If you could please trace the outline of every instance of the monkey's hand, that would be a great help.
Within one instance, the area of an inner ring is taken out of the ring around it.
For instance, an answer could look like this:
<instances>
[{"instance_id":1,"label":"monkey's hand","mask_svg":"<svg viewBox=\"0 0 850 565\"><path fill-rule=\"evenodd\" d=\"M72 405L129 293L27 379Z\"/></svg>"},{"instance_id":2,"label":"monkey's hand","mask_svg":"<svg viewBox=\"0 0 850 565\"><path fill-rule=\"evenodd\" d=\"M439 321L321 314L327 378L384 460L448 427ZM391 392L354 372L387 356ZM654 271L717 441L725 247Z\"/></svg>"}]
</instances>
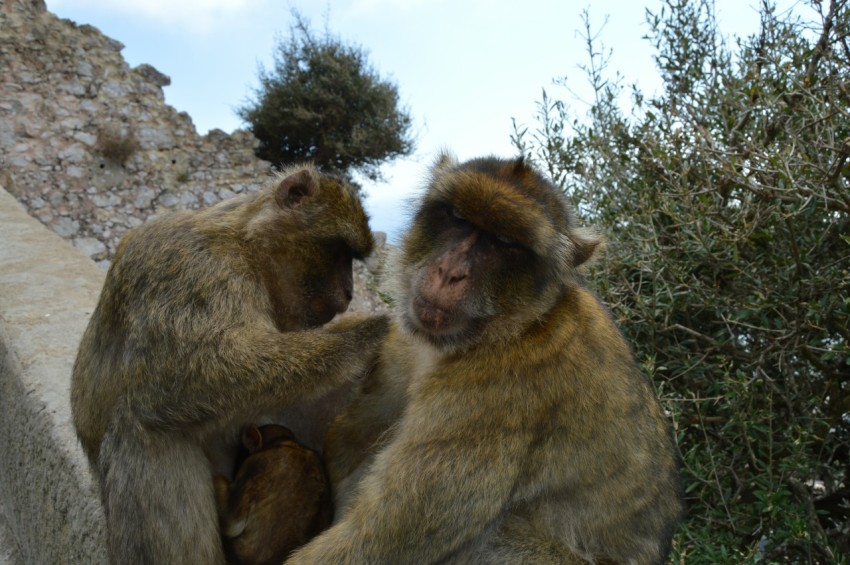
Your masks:
<instances>
[{"instance_id":1,"label":"monkey's hand","mask_svg":"<svg viewBox=\"0 0 850 565\"><path fill-rule=\"evenodd\" d=\"M355 370L355 378L359 379L365 376L375 364L381 347L385 340L390 328L390 318L386 315L379 315L356 313L345 314L323 327L328 333L339 337L346 343L356 347L357 354L347 358L349 362L359 365L361 368Z\"/></svg>"},{"instance_id":2,"label":"monkey's hand","mask_svg":"<svg viewBox=\"0 0 850 565\"><path fill-rule=\"evenodd\" d=\"M385 315L374 315L358 313L351 313L339 317L333 321L312 331L319 331L340 344L334 353L338 365L337 372L348 375L346 381L351 382L359 382L372 370L377 362L379 353L389 331L390 325L390 318Z\"/></svg>"},{"instance_id":3,"label":"monkey's hand","mask_svg":"<svg viewBox=\"0 0 850 565\"><path fill-rule=\"evenodd\" d=\"M329 332L336 333L343 333L352 332L363 337L368 342L376 345L382 341L386 335L389 329L390 323L389 317L384 314L346 313L324 326Z\"/></svg>"}]
</instances>

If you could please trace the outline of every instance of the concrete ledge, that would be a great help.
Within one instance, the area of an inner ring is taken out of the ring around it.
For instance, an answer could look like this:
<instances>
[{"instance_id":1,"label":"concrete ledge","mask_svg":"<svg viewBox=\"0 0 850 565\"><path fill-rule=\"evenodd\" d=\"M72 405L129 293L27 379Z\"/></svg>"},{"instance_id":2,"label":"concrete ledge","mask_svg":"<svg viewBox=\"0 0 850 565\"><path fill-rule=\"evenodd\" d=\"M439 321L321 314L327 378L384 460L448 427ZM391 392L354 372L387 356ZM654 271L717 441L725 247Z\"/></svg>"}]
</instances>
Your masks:
<instances>
[{"instance_id":1,"label":"concrete ledge","mask_svg":"<svg viewBox=\"0 0 850 565\"><path fill-rule=\"evenodd\" d=\"M71 370L81 335L94 308L105 274L88 258L30 216L12 196L0 187L0 514L0 562L36 564L71 563L106 563L103 513L89 469L72 427L69 393Z\"/></svg>"}]
</instances>

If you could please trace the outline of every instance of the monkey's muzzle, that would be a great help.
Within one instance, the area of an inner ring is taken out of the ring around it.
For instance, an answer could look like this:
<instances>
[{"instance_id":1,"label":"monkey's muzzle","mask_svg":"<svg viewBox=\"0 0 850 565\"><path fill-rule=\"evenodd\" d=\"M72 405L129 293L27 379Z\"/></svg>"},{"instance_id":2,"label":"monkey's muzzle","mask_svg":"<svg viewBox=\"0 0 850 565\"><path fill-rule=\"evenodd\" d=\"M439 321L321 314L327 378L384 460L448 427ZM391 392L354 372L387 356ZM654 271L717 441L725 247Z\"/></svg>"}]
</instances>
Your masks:
<instances>
[{"instance_id":1,"label":"monkey's muzzle","mask_svg":"<svg viewBox=\"0 0 850 565\"><path fill-rule=\"evenodd\" d=\"M419 295L414 300L412 306L412 313L414 318L422 330L434 335L442 335L454 333L458 330L459 322L457 315L453 312L447 309L443 308Z\"/></svg>"}]
</instances>

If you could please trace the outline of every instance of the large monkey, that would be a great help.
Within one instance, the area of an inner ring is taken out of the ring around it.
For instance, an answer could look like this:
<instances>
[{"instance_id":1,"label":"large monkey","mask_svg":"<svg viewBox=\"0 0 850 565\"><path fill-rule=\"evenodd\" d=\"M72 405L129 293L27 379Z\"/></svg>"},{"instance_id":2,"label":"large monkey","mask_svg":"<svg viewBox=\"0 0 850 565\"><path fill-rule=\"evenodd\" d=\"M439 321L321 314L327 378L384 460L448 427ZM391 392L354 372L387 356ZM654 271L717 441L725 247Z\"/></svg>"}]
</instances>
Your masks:
<instances>
[{"instance_id":1,"label":"large monkey","mask_svg":"<svg viewBox=\"0 0 850 565\"><path fill-rule=\"evenodd\" d=\"M398 318L361 393L332 427L325 450L338 502L336 524L296 552L288 563L480 563L484 564L663 563L682 512L677 452L669 425L647 379L641 373L606 307L583 285L576 269L591 258L601 241L577 228L563 194L523 161L482 158L460 164L444 155L435 167L427 191L405 237L398 272Z\"/></svg>"},{"instance_id":2,"label":"large monkey","mask_svg":"<svg viewBox=\"0 0 850 565\"><path fill-rule=\"evenodd\" d=\"M223 446L236 446L242 426L294 403L318 397L363 372L387 331L386 319L349 316L320 328L347 307L352 297L352 258L369 254L374 243L362 205L352 189L306 166L286 171L260 192L234 198L202 211L175 213L147 223L124 236L108 272L100 298L82 340L73 372L71 396L74 425L97 477L106 513L109 557L115 564L215 564L224 562L213 490L213 473L231 473L233 460L221 454Z\"/></svg>"}]
</instances>

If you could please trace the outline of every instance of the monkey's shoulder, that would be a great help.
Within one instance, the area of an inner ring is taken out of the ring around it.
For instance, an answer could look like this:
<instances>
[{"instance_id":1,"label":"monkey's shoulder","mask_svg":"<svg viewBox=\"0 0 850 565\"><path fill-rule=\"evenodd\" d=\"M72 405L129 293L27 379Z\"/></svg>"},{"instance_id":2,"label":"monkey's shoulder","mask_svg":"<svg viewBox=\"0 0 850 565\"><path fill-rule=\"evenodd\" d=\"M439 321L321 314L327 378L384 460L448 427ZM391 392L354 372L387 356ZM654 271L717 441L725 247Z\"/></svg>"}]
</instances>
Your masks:
<instances>
[{"instance_id":1,"label":"monkey's shoulder","mask_svg":"<svg viewBox=\"0 0 850 565\"><path fill-rule=\"evenodd\" d=\"M120 242L110 269L108 277L123 286L142 289L152 284L163 285L169 288L179 286L185 289L197 287L199 281L227 288L226 279L252 272L244 250L239 238L226 229L217 233L201 225L195 213L187 211L172 213L153 220L128 232Z\"/></svg>"},{"instance_id":2,"label":"monkey's shoulder","mask_svg":"<svg viewBox=\"0 0 850 565\"><path fill-rule=\"evenodd\" d=\"M563 297L555 306L543 322L540 332L544 339L550 339L558 343L560 353L572 355L578 350L591 349L596 350L596 357L624 357L629 360L632 358L631 350L610 309L597 294L585 287L580 286L568 290Z\"/></svg>"}]
</instances>

